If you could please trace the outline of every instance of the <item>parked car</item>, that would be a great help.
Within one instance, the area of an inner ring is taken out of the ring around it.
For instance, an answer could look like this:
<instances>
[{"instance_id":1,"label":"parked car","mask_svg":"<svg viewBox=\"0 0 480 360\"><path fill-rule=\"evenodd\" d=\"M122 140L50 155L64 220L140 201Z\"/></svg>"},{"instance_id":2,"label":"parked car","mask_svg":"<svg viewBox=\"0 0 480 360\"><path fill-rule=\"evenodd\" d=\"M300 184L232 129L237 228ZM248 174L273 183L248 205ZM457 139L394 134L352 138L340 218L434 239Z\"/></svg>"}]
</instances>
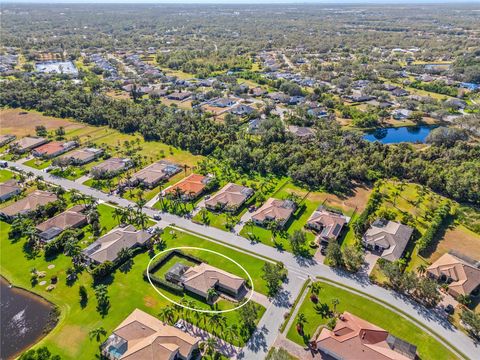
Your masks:
<instances>
[{"instance_id":1,"label":"parked car","mask_svg":"<svg viewBox=\"0 0 480 360\"><path fill-rule=\"evenodd\" d=\"M453 306L454 305L448 304L444 309L446 313L451 315L453 314L455 310Z\"/></svg>"},{"instance_id":2,"label":"parked car","mask_svg":"<svg viewBox=\"0 0 480 360\"><path fill-rule=\"evenodd\" d=\"M155 213L153 216L154 219L158 221L161 220L161 215L159 213Z\"/></svg>"},{"instance_id":3,"label":"parked car","mask_svg":"<svg viewBox=\"0 0 480 360\"><path fill-rule=\"evenodd\" d=\"M9 164L5 161L0 161L0 167L2 168L6 168L8 165Z\"/></svg>"}]
</instances>

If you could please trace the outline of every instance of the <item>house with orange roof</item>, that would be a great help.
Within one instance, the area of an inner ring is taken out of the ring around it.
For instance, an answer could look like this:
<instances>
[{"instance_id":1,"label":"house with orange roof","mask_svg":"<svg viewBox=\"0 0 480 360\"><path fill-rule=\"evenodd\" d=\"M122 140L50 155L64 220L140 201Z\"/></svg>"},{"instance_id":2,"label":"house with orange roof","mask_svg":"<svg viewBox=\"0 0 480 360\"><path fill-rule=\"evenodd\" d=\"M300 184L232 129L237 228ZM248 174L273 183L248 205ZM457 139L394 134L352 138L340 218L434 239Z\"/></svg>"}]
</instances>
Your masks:
<instances>
[{"instance_id":1,"label":"house with orange roof","mask_svg":"<svg viewBox=\"0 0 480 360\"><path fill-rule=\"evenodd\" d=\"M211 177L198 174L192 174L173 185L168 187L162 191L161 195L165 197L172 196L181 196L182 200L187 201L195 199L199 197L204 191L207 185L212 179Z\"/></svg>"},{"instance_id":2,"label":"house with orange roof","mask_svg":"<svg viewBox=\"0 0 480 360\"><path fill-rule=\"evenodd\" d=\"M344 312L337 321L334 329L322 328L318 336L310 341L313 349L326 357L341 360L411 360L417 358L416 346L394 336L385 330L366 321L348 312Z\"/></svg>"},{"instance_id":3,"label":"house with orange roof","mask_svg":"<svg viewBox=\"0 0 480 360\"><path fill-rule=\"evenodd\" d=\"M59 141L53 141L42 145L34 149L32 153L35 157L52 158L62 154L78 146L78 144L74 141L63 142Z\"/></svg>"},{"instance_id":4,"label":"house with orange roof","mask_svg":"<svg viewBox=\"0 0 480 360\"><path fill-rule=\"evenodd\" d=\"M440 258L427 268L427 276L448 284L448 291L452 296L457 297L461 295L468 295L478 288L480 285L480 262L473 260L462 254L459 254L452 251L441 256Z\"/></svg>"},{"instance_id":5,"label":"house with orange roof","mask_svg":"<svg viewBox=\"0 0 480 360\"><path fill-rule=\"evenodd\" d=\"M136 308L122 323L117 326L113 332L101 346L101 352L104 357L110 360L144 360L149 359L176 360L180 359L185 360L196 359L200 355L198 345L200 339L192 336L181 330L164 323L158 319Z\"/></svg>"}]
</instances>

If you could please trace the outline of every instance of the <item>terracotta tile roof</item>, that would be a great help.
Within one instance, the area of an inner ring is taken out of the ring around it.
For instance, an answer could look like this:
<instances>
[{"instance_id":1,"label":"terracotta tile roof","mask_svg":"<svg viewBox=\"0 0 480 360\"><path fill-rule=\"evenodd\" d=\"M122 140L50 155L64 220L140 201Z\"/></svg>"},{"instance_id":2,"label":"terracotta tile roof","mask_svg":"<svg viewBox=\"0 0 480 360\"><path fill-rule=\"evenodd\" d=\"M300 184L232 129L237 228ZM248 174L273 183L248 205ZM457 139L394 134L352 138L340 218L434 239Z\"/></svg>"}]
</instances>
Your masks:
<instances>
[{"instance_id":1,"label":"terracotta tile roof","mask_svg":"<svg viewBox=\"0 0 480 360\"><path fill-rule=\"evenodd\" d=\"M244 279L204 263L190 268L183 274L182 283L187 286L191 287L207 295L208 290L216 286L217 285L229 288L237 291L244 285L245 281Z\"/></svg>"},{"instance_id":2,"label":"terracotta tile roof","mask_svg":"<svg viewBox=\"0 0 480 360\"><path fill-rule=\"evenodd\" d=\"M171 163L165 160L161 160L150 165L142 169L136 173L130 178L130 182L142 181L148 184L155 184L162 180L168 179L175 174L181 171L181 167L179 165Z\"/></svg>"},{"instance_id":3,"label":"terracotta tile roof","mask_svg":"<svg viewBox=\"0 0 480 360\"><path fill-rule=\"evenodd\" d=\"M165 194L174 194L177 188L186 196L196 198L202 193L210 179L211 178L198 174L192 174L187 177L183 179L175 184L166 188L163 192Z\"/></svg>"},{"instance_id":4,"label":"terracotta tile roof","mask_svg":"<svg viewBox=\"0 0 480 360\"><path fill-rule=\"evenodd\" d=\"M295 210L295 206L293 202L289 200L281 200L273 198L269 198L261 207L252 214L252 219L253 219L259 222L263 222L269 220L273 221L274 220L280 221L280 222L288 220Z\"/></svg>"},{"instance_id":5,"label":"terracotta tile roof","mask_svg":"<svg viewBox=\"0 0 480 360\"><path fill-rule=\"evenodd\" d=\"M345 311L338 320L335 328L331 331L324 327L315 342L318 349L329 354L335 354L337 358L341 358L345 360L406 360L415 359L416 353L416 347L406 342L391 335L383 329L370 323Z\"/></svg>"},{"instance_id":6,"label":"terracotta tile roof","mask_svg":"<svg viewBox=\"0 0 480 360\"><path fill-rule=\"evenodd\" d=\"M130 225L123 228L115 228L105 235L99 238L85 249L83 250L83 254L87 257L99 263L103 263L106 261L115 261L117 258L120 251L125 248L129 249L138 245L142 245L151 238L152 235L145 231L141 230L136 230L134 226Z\"/></svg>"},{"instance_id":7,"label":"terracotta tile roof","mask_svg":"<svg viewBox=\"0 0 480 360\"><path fill-rule=\"evenodd\" d=\"M427 272L436 278L440 278L443 274L447 279L451 279L453 281L448 285L450 293L455 296L462 295L468 295L480 285L480 269L477 261L467 261L467 258L463 259L452 254L447 253L442 256L430 266L427 268Z\"/></svg>"},{"instance_id":8,"label":"terracotta tile roof","mask_svg":"<svg viewBox=\"0 0 480 360\"><path fill-rule=\"evenodd\" d=\"M85 205L77 205L43 222L36 226L36 229L42 232L54 227L59 229L62 231L70 228L75 227L82 223L86 222L87 216L82 213L85 209Z\"/></svg>"},{"instance_id":9,"label":"terracotta tile roof","mask_svg":"<svg viewBox=\"0 0 480 360\"><path fill-rule=\"evenodd\" d=\"M46 144L42 145L38 147L34 150L34 155L41 156L50 156L59 153L64 152L73 147L74 142L67 142L67 143L59 141L53 141Z\"/></svg>"},{"instance_id":10,"label":"terracotta tile roof","mask_svg":"<svg viewBox=\"0 0 480 360\"><path fill-rule=\"evenodd\" d=\"M207 207L215 208L218 204L218 206L233 208L237 208L243 204L253 193L253 189L232 183L228 183L220 190L210 198L204 202Z\"/></svg>"},{"instance_id":11,"label":"terracotta tile roof","mask_svg":"<svg viewBox=\"0 0 480 360\"><path fill-rule=\"evenodd\" d=\"M57 196L51 192L39 190L35 190L35 191L29 194L25 197L12 204L4 208L0 209L0 213L1 213L7 216L14 216L21 213L26 213L34 210L39 207L58 200Z\"/></svg>"},{"instance_id":12,"label":"terracotta tile roof","mask_svg":"<svg viewBox=\"0 0 480 360\"><path fill-rule=\"evenodd\" d=\"M136 308L113 332L113 333L102 346L103 352L108 354L110 349L119 359L138 360L173 359L178 352L184 358L189 358L193 349L197 348L199 339L192 336L172 326L165 324L154 317ZM126 343L126 347L122 347L118 346ZM116 348L121 348L120 353Z\"/></svg>"},{"instance_id":13,"label":"terracotta tile roof","mask_svg":"<svg viewBox=\"0 0 480 360\"><path fill-rule=\"evenodd\" d=\"M398 260L402 255L406 247L413 232L413 228L396 222L379 219L373 223L364 235L363 242L368 245L373 246L377 245L385 249L382 253L381 257L387 260L392 261Z\"/></svg>"}]
</instances>

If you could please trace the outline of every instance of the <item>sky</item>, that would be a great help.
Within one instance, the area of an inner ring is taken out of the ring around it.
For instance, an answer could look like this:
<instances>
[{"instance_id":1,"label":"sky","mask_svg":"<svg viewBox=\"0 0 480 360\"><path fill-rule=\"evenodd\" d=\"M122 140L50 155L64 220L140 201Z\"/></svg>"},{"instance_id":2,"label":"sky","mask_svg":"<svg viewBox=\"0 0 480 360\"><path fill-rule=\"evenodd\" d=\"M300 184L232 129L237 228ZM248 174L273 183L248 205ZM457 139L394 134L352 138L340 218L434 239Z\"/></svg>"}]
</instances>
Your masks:
<instances>
[{"instance_id":1,"label":"sky","mask_svg":"<svg viewBox=\"0 0 480 360\"><path fill-rule=\"evenodd\" d=\"M146 3L191 4L259 4L263 3L268 4L283 3L281 4L290 3L301 4L301 3L348 4L356 3L375 4L410 4L419 3L423 4L428 3L480 3L480 0L0 0L0 3Z\"/></svg>"}]
</instances>

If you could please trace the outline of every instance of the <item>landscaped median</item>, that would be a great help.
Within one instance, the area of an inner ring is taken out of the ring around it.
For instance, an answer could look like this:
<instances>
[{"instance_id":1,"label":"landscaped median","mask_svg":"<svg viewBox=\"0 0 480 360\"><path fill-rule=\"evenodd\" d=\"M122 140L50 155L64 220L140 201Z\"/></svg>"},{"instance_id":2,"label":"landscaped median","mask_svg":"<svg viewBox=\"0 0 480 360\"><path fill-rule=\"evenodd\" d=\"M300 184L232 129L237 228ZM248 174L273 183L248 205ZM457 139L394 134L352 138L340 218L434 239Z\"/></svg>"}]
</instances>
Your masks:
<instances>
[{"instance_id":1,"label":"landscaped median","mask_svg":"<svg viewBox=\"0 0 480 360\"><path fill-rule=\"evenodd\" d=\"M319 326L328 324L331 319L332 311L340 314L346 311L384 329L393 335L416 346L419 357L426 360L457 359L455 355L433 337L411 321L373 300L377 300L368 295L362 296L349 290L342 285L334 283L328 280L326 281L317 281L320 287L317 297L319 301L315 302L311 300L312 287L300 307L296 317L287 333L287 338L302 346L307 344ZM297 327L299 319L304 316L305 320L303 324L303 336L298 332Z\"/></svg>"}]
</instances>

